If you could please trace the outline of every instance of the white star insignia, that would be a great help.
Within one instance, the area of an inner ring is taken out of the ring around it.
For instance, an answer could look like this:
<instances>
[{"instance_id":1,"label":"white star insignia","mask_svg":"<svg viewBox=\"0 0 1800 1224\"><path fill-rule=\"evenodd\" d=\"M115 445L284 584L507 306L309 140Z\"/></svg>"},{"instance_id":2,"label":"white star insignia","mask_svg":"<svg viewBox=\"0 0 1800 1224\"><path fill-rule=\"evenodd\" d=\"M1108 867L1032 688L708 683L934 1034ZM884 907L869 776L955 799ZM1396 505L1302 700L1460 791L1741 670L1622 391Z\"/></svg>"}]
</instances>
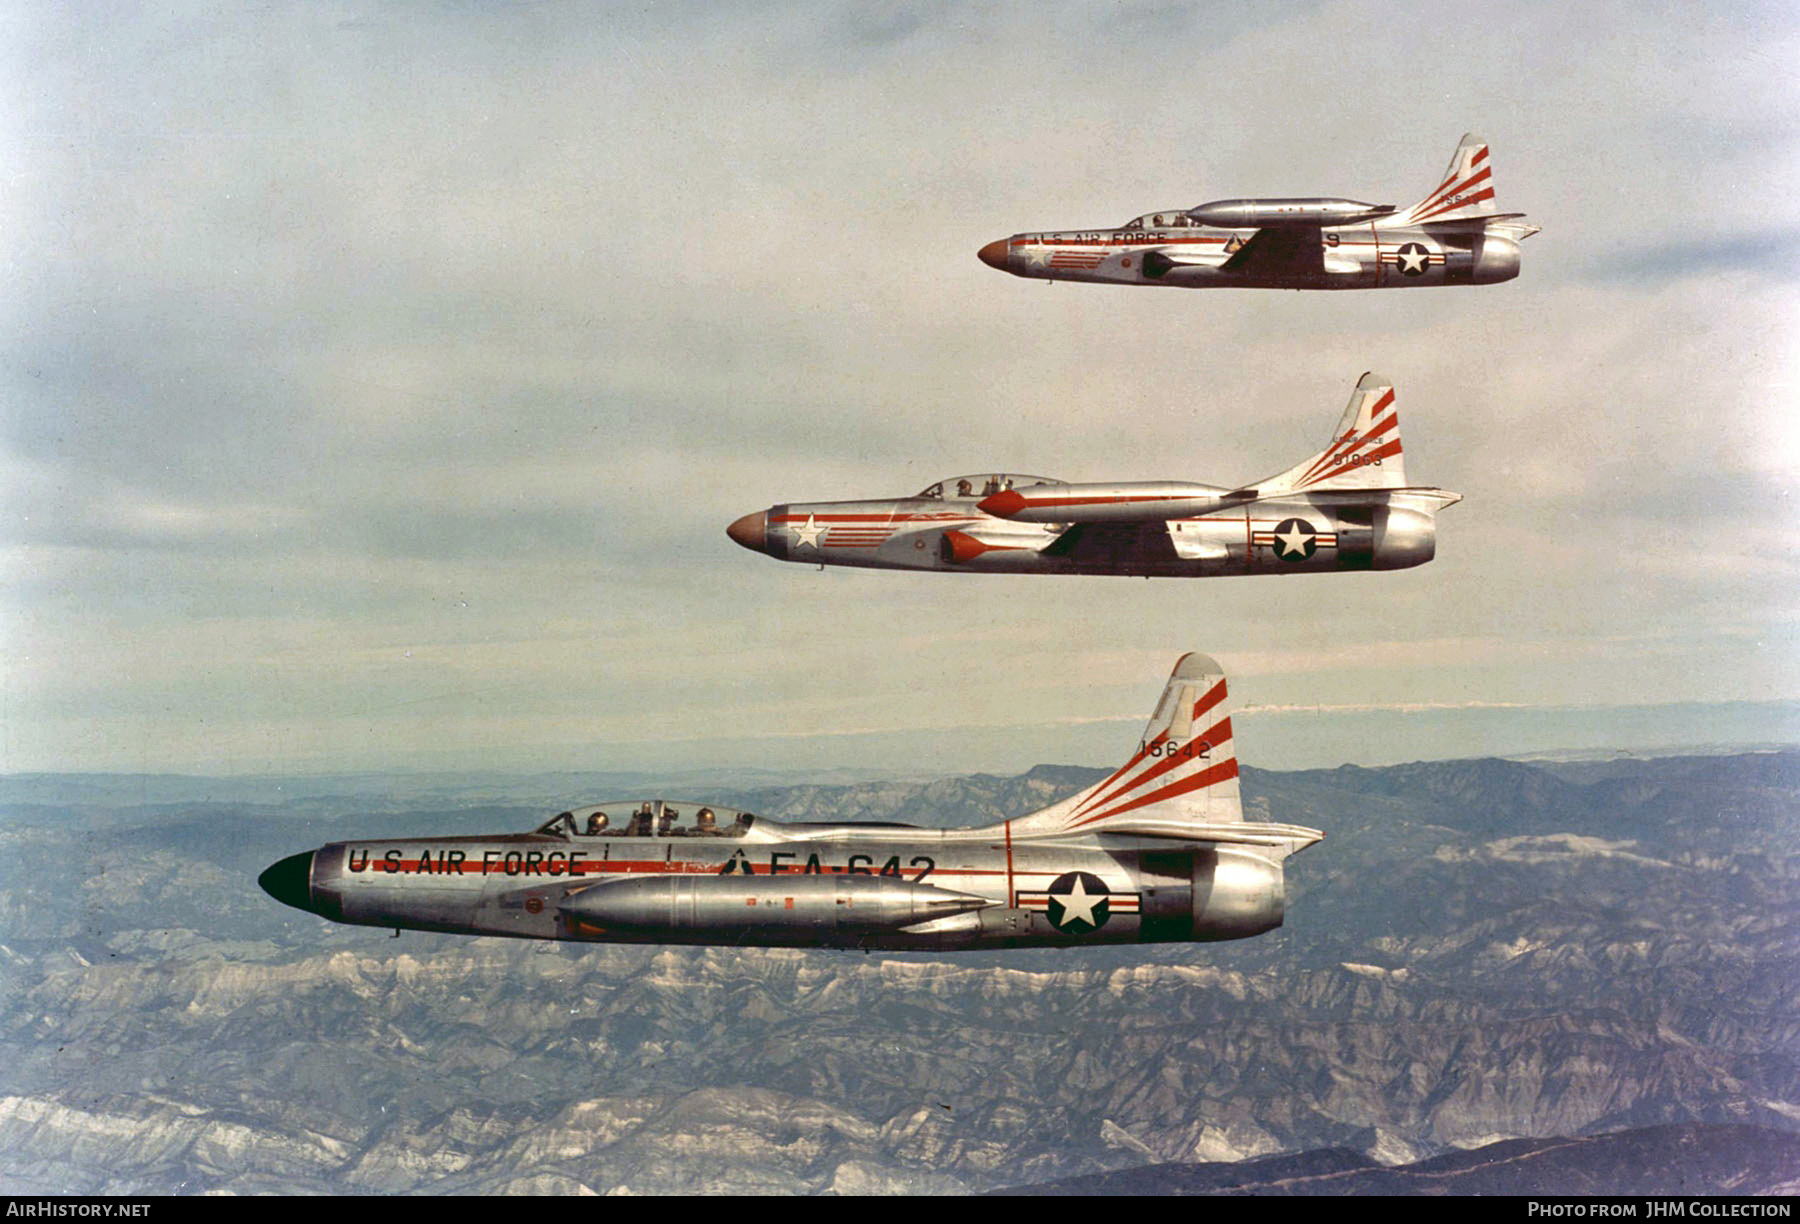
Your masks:
<instances>
[{"instance_id":1,"label":"white star insignia","mask_svg":"<svg viewBox=\"0 0 1800 1224\"><path fill-rule=\"evenodd\" d=\"M1415 248L1408 250L1403 249L1398 255L1398 261L1402 271L1410 274L1422 272L1426 265L1428 257L1422 249Z\"/></svg>"},{"instance_id":2,"label":"white star insignia","mask_svg":"<svg viewBox=\"0 0 1800 1224\"><path fill-rule=\"evenodd\" d=\"M820 545L819 541L821 536L828 528L818 525L814 516L809 514L805 526L789 525L795 536L795 546L808 546L818 549Z\"/></svg>"},{"instance_id":3,"label":"white star insignia","mask_svg":"<svg viewBox=\"0 0 1800 1224\"><path fill-rule=\"evenodd\" d=\"M1028 265L1036 267L1047 267L1053 253L1049 247L1041 245L1036 245L1025 248L1024 259Z\"/></svg>"},{"instance_id":4,"label":"white star insignia","mask_svg":"<svg viewBox=\"0 0 1800 1224\"><path fill-rule=\"evenodd\" d=\"M1296 554L1304 555L1306 543L1312 538L1312 533L1308 531L1301 525L1297 523L1286 533L1278 534L1274 537L1283 544L1282 555L1286 556Z\"/></svg>"},{"instance_id":5,"label":"white star insignia","mask_svg":"<svg viewBox=\"0 0 1800 1224\"><path fill-rule=\"evenodd\" d=\"M1069 894L1055 895L1055 898L1063 908L1063 920L1064 926L1076 920L1084 921L1091 926L1098 926L1093 913L1096 906L1106 899L1106 894L1090 895L1086 893L1083 882L1078 875Z\"/></svg>"}]
</instances>

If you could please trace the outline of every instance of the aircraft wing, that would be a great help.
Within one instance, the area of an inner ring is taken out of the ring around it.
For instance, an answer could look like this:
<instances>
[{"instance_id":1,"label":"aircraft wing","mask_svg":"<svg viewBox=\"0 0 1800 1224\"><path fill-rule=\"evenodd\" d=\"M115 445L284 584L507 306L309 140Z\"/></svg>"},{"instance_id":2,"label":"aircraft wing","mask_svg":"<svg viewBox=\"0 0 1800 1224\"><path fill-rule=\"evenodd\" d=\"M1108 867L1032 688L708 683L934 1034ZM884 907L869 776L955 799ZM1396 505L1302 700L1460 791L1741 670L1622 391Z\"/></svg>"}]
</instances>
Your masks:
<instances>
[{"instance_id":1,"label":"aircraft wing","mask_svg":"<svg viewBox=\"0 0 1800 1224\"><path fill-rule=\"evenodd\" d=\"M1221 265L1221 271L1264 275L1323 274L1325 270L1320 226L1294 226L1266 227L1258 230Z\"/></svg>"},{"instance_id":2,"label":"aircraft wing","mask_svg":"<svg viewBox=\"0 0 1800 1224\"><path fill-rule=\"evenodd\" d=\"M1164 521L1157 519L1137 522L1075 523L1041 551L1046 555L1066 557L1078 563L1087 562L1096 564L1132 560L1142 563L1174 563L1178 558Z\"/></svg>"}]
</instances>

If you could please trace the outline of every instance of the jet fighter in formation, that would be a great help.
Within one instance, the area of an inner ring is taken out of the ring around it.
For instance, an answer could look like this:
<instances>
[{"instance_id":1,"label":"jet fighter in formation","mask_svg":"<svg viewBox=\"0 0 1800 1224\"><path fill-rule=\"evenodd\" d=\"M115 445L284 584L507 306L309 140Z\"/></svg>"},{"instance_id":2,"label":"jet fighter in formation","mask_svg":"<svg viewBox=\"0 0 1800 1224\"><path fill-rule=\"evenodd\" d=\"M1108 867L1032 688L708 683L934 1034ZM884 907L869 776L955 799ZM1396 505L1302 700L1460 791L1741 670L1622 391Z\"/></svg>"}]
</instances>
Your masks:
<instances>
[{"instance_id":1,"label":"jet fighter in formation","mask_svg":"<svg viewBox=\"0 0 1800 1224\"><path fill-rule=\"evenodd\" d=\"M990 266L1028 278L1142 285L1306 289L1351 289L1499 283L1519 275L1521 241L1539 230L1521 220L1524 214L1497 212L1488 146L1481 137L1465 134L1440 185L1409 209L1330 198L1232 199L1143 215L1118 228L1017 234L982 246L978 257Z\"/></svg>"},{"instance_id":2,"label":"jet fighter in formation","mask_svg":"<svg viewBox=\"0 0 1800 1224\"><path fill-rule=\"evenodd\" d=\"M1075 484L1040 476L987 472L937 481L909 499L777 505L739 519L726 530L735 543L778 559L809 563L952 572L1085 574L1182 577L1406 568L1424 563L1435 555L1435 512L1461 499L1455 492L1407 485L1393 386L1376 374L1363 375L1327 448L1280 474L1236 489L1183 482Z\"/></svg>"},{"instance_id":3,"label":"jet fighter in formation","mask_svg":"<svg viewBox=\"0 0 1800 1224\"><path fill-rule=\"evenodd\" d=\"M1323 838L1317 829L1243 819L1225 676L1211 659L1193 653L1180 658L1138 745L1122 766L1080 793L1029 815L983 828L934 829L901 824L777 822L717 805L651 799L573 807L525 834L341 842L279 860L258 881L275 900L335 921L370 926L573 941L932 950L1216 940L1253 936L1281 925L1285 908L1284 859Z\"/></svg>"},{"instance_id":4,"label":"jet fighter in formation","mask_svg":"<svg viewBox=\"0 0 1800 1224\"><path fill-rule=\"evenodd\" d=\"M274 899L333 921L382 927L574 941L936 950L1235 939L1280 927L1285 909L1284 859L1323 838L1313 828L1243 819L1225 678L1212 660L1192 653L1179 660L1136 750L1101 782L1036 813L988 827L947 830L889 823L782 823L716 804L644 799L569 808L529 833L340 842L279 860L258 878ZM1079 484L1033 476L990 472L938 481L909 499L775 506L732 522L727 534L740 545L785 560L900 570L1182 576L1407 568L1435 555L1435 515L1460 495L1407 484L1392 385L1365 374L1327 447L1272 478L1233 488L1178 482ZM1118 229L1016 235L981 248L983 262L1023 277L1196 287L1368 288L1505 282L1519 274L1519 243L1538 229L1497 209L1486 142L1465 135L1440 186L1407 210L1340 199L1236 199L1143 216Z\"/></svg>"}]
</instances>

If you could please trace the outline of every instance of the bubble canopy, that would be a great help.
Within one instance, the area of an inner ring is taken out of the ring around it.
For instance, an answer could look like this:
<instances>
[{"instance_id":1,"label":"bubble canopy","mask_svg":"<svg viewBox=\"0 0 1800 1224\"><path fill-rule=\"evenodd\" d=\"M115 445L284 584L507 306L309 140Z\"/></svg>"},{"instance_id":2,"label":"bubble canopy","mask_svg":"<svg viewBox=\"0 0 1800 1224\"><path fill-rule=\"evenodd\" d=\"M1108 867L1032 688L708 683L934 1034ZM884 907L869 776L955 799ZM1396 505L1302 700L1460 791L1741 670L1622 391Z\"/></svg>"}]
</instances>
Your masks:
<instances>
[{"instance_id":1,"label":"bubble canopy","mask_svg":"<svg viewBox=\"0 0 1800 1224\"><path fill-rule=\"evenodd\" d=\"M560 812L536 830L536 834L569 840L593 837L742 837L756 818L748 813L715 804L634 799L588 805Z\"/></svg>"},{"instance_id":2,"label":"bubble canopy","mask_svg":"<svg viewBox=\"0 0 1800 1224\"><path fill-rule=\"evenodd\" d=\"M1192 218L1183 210L1171 210L1162 212L1148 214L1135 218L1119 227L1121 231L1133 231L1196 228L1202 224Z\"/></svg>"},{"instance_id":3,"label":"bubble canopy","mask_svg":"<svg viewBox=\"0 0 1800 1224\"><path fill-rule=\"evenodd\" d=\"M1038 475L990 472L947 478L930 485L915 496L927 500L942 500L948 498L970 498L979 499L1005 491L1036 486L1065 485L1067 481Z\"/></svg>"}]
</instances>

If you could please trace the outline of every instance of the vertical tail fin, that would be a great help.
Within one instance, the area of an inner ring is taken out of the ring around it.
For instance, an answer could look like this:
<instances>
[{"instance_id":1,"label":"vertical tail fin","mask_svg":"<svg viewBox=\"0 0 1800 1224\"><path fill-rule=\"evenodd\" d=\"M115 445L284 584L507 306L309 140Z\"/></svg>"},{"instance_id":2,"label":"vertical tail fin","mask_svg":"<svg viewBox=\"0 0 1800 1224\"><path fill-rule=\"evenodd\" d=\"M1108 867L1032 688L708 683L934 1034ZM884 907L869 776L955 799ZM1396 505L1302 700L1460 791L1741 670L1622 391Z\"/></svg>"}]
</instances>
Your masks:
<instances>
[{"instance_id":1,"label":"vertical tail fin","mask_svg":"<svg viewBox=\"0 0 1800 1224\"><path fill-rule=\"evenodd\" d=\"M1237 764L1233 747L1231 721L1226 709L1227 683L1218 664L1206 656L1190 652L1179 659L1135 753L1107 778L1071 798L1010 823L1013 836L1058 834L1137 833L1166 836L1193 836L1208 826L1242 823Z\"/></svg>"},{"instance_id":2,"label":"vertical tail fin","mask_svg":"<svg viewBox=\"0 0 1800 1224\"><path fill-rule=\"evenodd\" d=\"M1484 139L1472 133L1464 135L1452 158L1443 182L1422 200L1408 209L1377 221L1376 226L1383 228L1414 226L1426 223L1488 217L1497 212L1488 146Z\"/></svg>"},{"instance_id":3,"label":"vertical tail fin","mask_svg":"<svg viewBox=\"0 0 1800 1224\"><path fill-rule=\"evenodd\" d=\"M1282 474L1257 483L1254 491L1262 498L1319 490L1404 488L1406 484L1402 450L1393 385L1375 373L1363 374L1328 447Z\"/></svg>"}]
</instances>

